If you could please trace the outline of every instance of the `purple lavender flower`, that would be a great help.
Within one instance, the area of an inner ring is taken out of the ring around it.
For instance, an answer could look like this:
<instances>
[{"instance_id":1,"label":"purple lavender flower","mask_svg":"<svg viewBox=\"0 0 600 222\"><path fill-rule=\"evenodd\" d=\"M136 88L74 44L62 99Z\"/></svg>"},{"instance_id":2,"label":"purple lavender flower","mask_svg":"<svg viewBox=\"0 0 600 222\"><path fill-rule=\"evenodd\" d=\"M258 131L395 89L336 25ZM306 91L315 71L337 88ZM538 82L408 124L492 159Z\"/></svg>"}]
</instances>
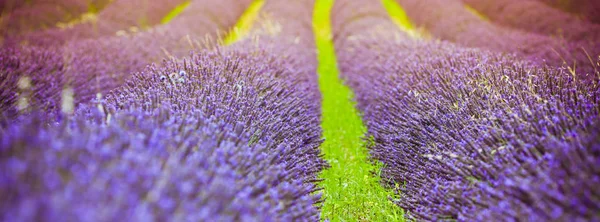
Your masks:
<instances>
[{"instance_id":1,"label":"purple lavender flower","mask_svg":"<svg viewBox=\"0 0 600 222\"><path fill-rule=\"evenodd\" d=\"M488 203L489 208L485 209L478 207L474 217L478 220L487 220L495 218L509 218L513 220L523 219L532 220L548 220L559 221L563 220L580 221L593 221L599 219L597 212L600 208L598 201L600 194L596 187L600 179L600 145L600 127L597 122L588 128L580 131L569 132L567 139L549 138L543 145L548 152L544 157L532 162L536 166L526 168L514 166L507 166L502 175L512 182L499 183L497 187L492 187L486 184L480 184L490 191L481 196Z\"/></svg>"}]
</instances>

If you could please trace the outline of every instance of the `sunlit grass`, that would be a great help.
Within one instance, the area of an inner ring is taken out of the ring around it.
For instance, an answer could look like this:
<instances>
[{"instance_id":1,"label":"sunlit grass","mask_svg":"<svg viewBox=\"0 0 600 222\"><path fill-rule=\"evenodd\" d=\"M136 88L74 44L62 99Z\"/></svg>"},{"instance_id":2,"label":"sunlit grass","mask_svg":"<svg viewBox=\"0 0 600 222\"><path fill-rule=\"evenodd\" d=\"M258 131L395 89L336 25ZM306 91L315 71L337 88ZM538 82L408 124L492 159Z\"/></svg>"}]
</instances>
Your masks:
<instances>
[{"instance_id":1,"label":"sunlit grass","mask_svg":"<svg viewBox=\"0 0 600 222\"><path fill-rule=\"evenodd\" d=\"M490 22L489 18L488 18L484 15L475 9L466 4L464 4L464 7L467 11L476 16L480 19L484 21Z\"/></svg>"},{"instance_id":2,"label":"sunlit grass","mask_svg":"<svg viewBox=\"0 0 600 222\"><path fill-rule=\"evenodd\" d=\"M378 172L379 166L371 164L365 144L362 138L366 131L358 112L352 101L353 95L350 89L342 83L338 76L335 53L331 37L330 12L334 0L317 0L314 18L314 27L318 51L319 69L318 67L320 89L323 97L322 110L322 125L325 141L321 147L325 158L332 167L325 170L319 176L324 180L318 184L323 188L325 201L322 210L323 219L329 219L333 221L403 221L403 214L400 208L393 204L387 197L394 197L392 192L383 188L379 183L380 179Z\"/></svg>"},{"instance_id":3,"label":"sunlit grass","mask_svg":"<svg viewBox=\"0 0 600 222\"><path fill-rule=\"evenodd\" d=\"M254 22L258 16L261 9L264 4L265 0L254 0L251 4L241 16L238 22L223 40L225 45L229 45L237 41L242 37L246 35L247 33L251 29Z\"/></svg>"},{"instance_id":4,"label":"sunlit grass","mask_svg":"<svg viewBox=\"0 0 600 222\"><path fill-rule=\"evenodd\" d=\"M394 0L381 0L381 2L385 8L389 15L391 19L400 29L408 34L414 38L429 38L429 35L423 30L416 27L410 19L403 8Z\"/></svg>"},{"instance_id":5,"label":"sunlit grass","mask_svg":"<svg viewBox=\"0 0 600 222\"><path fill-rule=\"evenodd\" d=\"M161 24L165 24L169 22L178 15L186 8L191 4L191 0L188 0L181 4L180 4L177 6L172 10L161 20Z\"/></svg>"},{"instance_id":6,"label":"sunlit grass","mask_svg":"<svg viewBox=\"0 0 600 222\"><path fill-rule=\"evenodd\" d=\"M93 22L97 20L97 14L100 12L101 8L105 6L105 5L100 6L100 5L95 4L91 1L88 5L88 9L87 12L82 14L78 16L77 17L65 22L57 22L56 27L63 29L72 27L77 24L80 24ZM1 22L1 17L0 20Z\"/></svg>"}]
</instances>

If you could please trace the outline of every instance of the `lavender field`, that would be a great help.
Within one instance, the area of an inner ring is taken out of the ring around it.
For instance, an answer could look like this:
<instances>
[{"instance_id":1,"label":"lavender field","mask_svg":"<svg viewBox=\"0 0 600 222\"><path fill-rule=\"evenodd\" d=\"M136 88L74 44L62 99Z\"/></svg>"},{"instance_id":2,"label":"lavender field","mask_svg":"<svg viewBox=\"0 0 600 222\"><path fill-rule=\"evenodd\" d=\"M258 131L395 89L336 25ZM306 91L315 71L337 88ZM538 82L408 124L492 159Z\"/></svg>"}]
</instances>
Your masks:
<instances>
[{"instance_id":1,"label":"lavender field","mask_svg":"<svg viewBox=\"0 0 600 222\"><path fill-rule=\"evenodd\" d=\"M592 0L133 0L0 0L0 221L600 221L600 2Z\"/></svg>"}]
</instances>

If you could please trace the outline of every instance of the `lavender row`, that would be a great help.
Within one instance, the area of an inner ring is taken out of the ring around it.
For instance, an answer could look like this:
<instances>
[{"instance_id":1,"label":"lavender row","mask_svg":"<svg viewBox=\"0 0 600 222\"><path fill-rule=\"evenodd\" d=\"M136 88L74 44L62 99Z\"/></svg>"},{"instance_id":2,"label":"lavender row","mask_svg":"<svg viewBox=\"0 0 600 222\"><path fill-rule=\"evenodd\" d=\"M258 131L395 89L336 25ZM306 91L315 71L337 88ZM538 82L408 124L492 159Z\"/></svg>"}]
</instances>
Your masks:
<instances>
[{"instance_id":1,"label":"lavender row","mask_svg":"<svg viewBox=\"0 0 600 222\"><path fill-rule=\"evenodd\" d=\"M13 13L18 13L16 14L24 13L33 16L35 15L34 11L37 6L41 6L52 7L59 10L63 12L63 16L68 16L72 18L76 18L78 16L91 10L98 10L102 8L108 4L111 0L86 0L82 1L72 0L30 0L26 1L18 0L3 0L0 4L0 12L9 16ZM43 22L42 20L37 22Z\"/></svg>"},{"instance_id":2,"label":"lavender row","mask_svg":"<svg viewBox=\"0 0 600 222\"><path fill-rule=\"evenodd\" d=\"M600 179L597 162L600 158L596 142L598 134L598 118L600 114L600 90L597 83L581 82L563 69L540 67L507 55L462 48L443 42L430 42L412 39L405 34L394 30L391 20L369 29L352 29L351 22L361 22L350 13L335 13L334 18L346 25L334 26L334 31L352 33L353 37L346 40L337 50L341 72L346 81L355 91L359 108L363 113L371 144L370 149L373 157L384 164L382 177L388 179L387 185L396 189L402 198L394 201L408 212L408 218L433 221L457 219L461 221L514 220L598 220L600 194L593 189Z\"/></svg>"},{"instance_id":3,"label":"lavender row","mask_svg":"<svg viewBox=\"0 0 600 222\"><path fill-rule=\"evenodd\" d=\"M464 46L494 50L498 52L513 53L539 64L547 64L557 67L567 66L575 67L578 77L586 79L599 78L594 75L597 69L595 61L597 55L589 54L580 49L580 45L538 34L500 27L481 19L467 10L462 2L457 0L446 1L434 0L419 1L411 0L396 0L404 8L411 20L419 26L422 26L435 37L457 43ZM595 48L588 50L595 52Z\"/></svg>"},{"instance_id":4,"label":"lavender row","mask_svg":"<svg viewBox=\"0 0 600 222\"><path fill-rule=\"evenodd\" d=\"M600 24L600 2L593 0L572 0L568 1L554 0L537 0L537 1L543 2L555 8L560 9L573 14L583 19L591 21L597 24Z\"/></svg>"},{"instance_id":5,"label":"lavender row","mask_svg":"<svg viewBox=\"0 0 600 222\"><path fill-rule=\"evenodd\" d=\"M25 1L13 0L6 0L0 2L0 12L4 13L12 11L22 6L26 3Z\"/></svg>"},{"instance_id":6,"label":"lavender row","mask_svg":"<svg viewBox=\"0 0 600 222\"><path fill-rule=\"evenodd\" d=\"M80 39L95 38L114 35L120 32L134 32L151 27L160 23L161 19L169 13L174 8L180 4L186 2L186 0L167 1L131 0L118 0L107 4L98 14L89 13L82 17L72 19L58 24L51 21L46 21L48 29L22 35L18 32L10 32L14 30L8 30L6 44L10 44L25 43L31 45L35 45L46 46L60 44ZM44 14L33 9L28 10L37 15L46 15ZM45 3L47 7L56 8L53 3ZM22 26L28 26L28 23L19 22L17 25ZM36 18L32 18L33 24L40 21Z\"/></svg>"},{"instance_id":7,"label":"lavender row","mask_svg":"<svg viewBox=\"0 0 600 222\"><path fill-rule=\"evenodd\" d=\"M306 92L295 86L298 80L278 59L265 50L229 50L213 52L204 51L183 62L168 62L160 68L153 67L135 76L122 87L96 100L96 104L81 106L70 117L65 113L60 122L46 123L35 115L25 116L2 130L0 156L3 172L0 179L2 201L0 208L3 221L39 220L44 221L67 220L106 221L149 220L173 221L186 220L198 221L207 220L307 220L318 216L314 203L320 198L311 194L317 189L309 183L324 163L318 159L317 147L320 142L317 112L306 112L317 108L302 98ZM69 100L69 93L65 93L62 100Z\"/></svg>"},{"instance_id":8,"label":"lavender row","mask_svg":"<svg viewBox=\"0 0 600 222\"><path fill-rule=\"evenodd\" d=\"M269 50L278 57L286 69L294 72L294 77L303 80L296 83L296 87L300 88L311 95L306 97L307 101L315 104L315 109L310 112L320 113L320 106L317 102L321 99L318 87L318 77L316 73L317 62L316 57L314 37L312 25L312 18L315 0L293 0L289 1L279 0L267 0L263 6L257 19L246 37L230 46L234 49L238 47L251 49L257 46Z\"/></svg>"},{"instance_id":9,"label":"lavender row","mask_svg":"<svg viewBox=\"0 0 600 222\"><path fill-rule=\"evenodd\" d=\"M493 186L482 184L481 188L487 190L484 194L476 197L489 204L484 207L476 205L474 211L479 212L475 218L484 221L494 220L498 218L506 218L512 220L526 219L532 221L552 220L561 221L594 221L599 220L598 211L600 207L600 193L596 187L600 180L600 145L600 124L596 117L594 124L583 130L568 132L567 139L555 138L550 138L541 145L548 154L540 159L530 158L525 166L511 166L507 164L503 174L503 183L498 183ZM535 167L540 169L531 169Z\"/></svg>"},{"instance_id":10,"label":"lavender row","mask_svg":"<svg viewBox=\"0 0 600 222\"><path fill-rule=\"evenodd\" d=\"M331 21L333 33L332 37L336 47L336 49L343 48L346 43L351 41L358 34L357 30L385 29L387 28L396 29L395 25L390 20L388 13L383 9L379 3L375 3L369 0L360 0L354 1L340 0L335 2L335 7L332 8L332 14ZM355 54L343 54L338 50L337 57L348 57ZM352 19L353 17L357 19Z\"/></svg>"},{"instance_id":11,"label":"lavender row","mask_svg":"<svg viewBox=\"0 0 600 222\"><path fill-rule=\"evenodd\" d=\"M312 14L314 6L314 0L304 1L295 0L291 1L272 0L267 2L262 8L259 17L259 25L254 27L254 31L250 33L250 36L255 35L264 35L271 36L276 35L278 39L287 40L293 40L298 44L307 47L314 47L314 36L312 30ZM303 55L300 57L315 57L317 56ZM316 61L310 64L316 64ZM314 50L306 50L310 52ZM298 46L294 48L301 48Z\"/></svg>"},{"instance_id":12,"label":"lavender row","mask_svg":"<svg viewBox=\"0 0 600 222\"><path fill-rule=\"evenodd\" d=\"M48 1L39 1L31 3L26 6L19 7L13 10L7 11L2 11L3 19L0 25L3 35L12 34L10 35L20 34L40 29L54 27L57 23L66 22L77 18L88 11L89 6L87 1L71 1L50 2Z\"/></svg>"},{"instance_id":13,"label":"lavender row","mask_svg":"<svg viewBox=\"0 0 600 222\"><path fill-rule=\"evenodd\" d=\"M126 34L115 36L69 42L63 46L49 47L23 46L6 46L2 48L1 73L6 77L2 83L5 89L2 93L2 110L14 113L20 110L15 105L21 95L32 95L26 100L33 101L26 107L55 111L58 106L60 92L65 88L74 88L76 101L86 101L92 98L98 93L104 93L118 86L125 81L130 73L141 71L149 64L173 56L178 57L186 55L194 48L204 48L205 36L214 36L235 24L235 19L241 15L246 5L236 1L222 1L218 4L208 0L196 0L178 17L168 24L147 31ZM227 9L227 13L204 8L207 3L215 4L214 10ZM31 82L31 86L19 89L18 84L21 80ZM221 16L218 20L211 20L217 13Z\"/></svg>"},{"instance_id":14,"label":"lavender row","mask_svg":"<svg viewBox=\"0 0 600 222\"><path fill-rule=\"evenodd\" d=\"M585 21L567 13L550 7L538 1L528 1L524 2L511 0L495 1L481 1L463 0L463 2L481 13L493 22L504 26L516 28L525 31L533 32L547 35L559 40L563 40L568 42L577 50L589 55L591 60L600 55L600 25ZM594 69L599 69L598 64L592 64Z\"/></svg>"},{"instance_id":15,"label":"lavender row","mask_svg":"<svg viewBox=\"0 0 600 222\"><path fill-rule=\"evenodd\" d=\"M17 9L26 8L34 5L41 4L52 3L57 6L62 8L71 9L67 11L74 11L74 12L78 11L87 10L91 3L92 4L97 6L99 5L103 5L107 4L110 0L87 0L83 1L63 0L29 0L25 1L19 0L3 0L0 4L0 11L5 12L9 12L13 11Z\"/></svg>"},{"instance_id":16,"label":"lavender row","mask_svg":"<svg viewBox=\"0 0 600 222\"><path fill-rule=\"evenodd\" d=\"M575 16L565 12L550 7L538 1L528 1L524 2L512 0L493 1L489 0L482 1L468 0L461 0L467 5L473 8L495 23L524 30L525 31L534 32L558 37L576 41L592 42L588 50L593 50L598 48L600 36L600 25L592 23L587 21L583 21ZM590 54L600 54L597 52Z\"/></svg>"},{"instance_id":17,"label":"lavender row","mask_svg":"<svg viewBox=\"0 0 600 222\"><path fill-rule=\"evenodd\" d=\"M283 112L284 117L275 119L285 122L299 122L295 124L297 128L288 128L286 135L280 138L302 138L297 141L312 141L299 147L295 145L287 151L290 159L304 159L312 166L301 171L304 189L315 189L314 183L317 179L317 174L328 164L321 158L319 146L322 141L321 137L322 131L320 127L321 97L318 87L318 77L316 73L317 65L312 20L315 0L267 0L261 9L259 17L250 31L248 37L230 46L229 50L259 51L263 50L268 51L271 57L268 61L272 63L277 63L276 67L283 71L272 73L271 79L282 79L288 84L281 89L292 92L285 97L295 98L297 93L299 100L297 104L290 104L299 110L299 112ZM309 199L301 200L307 205L311 205L317 209L321 200L320 195L313 192ZM301 220L319 220L319 211L311 211L311 216ZM280 129L287 129L276 127L272 128L273 133ZM299 121L299 117L304 119Z\"/></svg>"}]
</instances>

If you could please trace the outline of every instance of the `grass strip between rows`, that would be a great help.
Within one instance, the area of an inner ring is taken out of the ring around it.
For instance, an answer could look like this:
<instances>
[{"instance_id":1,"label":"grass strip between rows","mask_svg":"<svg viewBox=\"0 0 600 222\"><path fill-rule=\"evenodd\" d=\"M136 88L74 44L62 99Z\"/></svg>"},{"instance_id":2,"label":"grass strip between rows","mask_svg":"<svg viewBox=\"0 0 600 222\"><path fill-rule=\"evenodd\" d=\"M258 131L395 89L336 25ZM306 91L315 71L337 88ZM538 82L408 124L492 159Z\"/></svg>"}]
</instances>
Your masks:
<instances>
[{"instance_id":1,"label":"grass strip between rows","mask_svg":"<svg viewBox=\"0 0 600 222\"><path fill-rule=\"evenodd\" d=\"M190 5L192 1L190 0L188 0L178 5L172 10L162 19L161 20L161 24L166 24L181 13Z\"/></svg>"},{"instance_id":2,"label":"grass strip between rows","mask_svg":"<svg viewBox=\"0 0 600 222\"><path fill-rule=\"evenodd\" d=\"M465 3L464 6L465 9L469 12L476 16L482 20L488 22L490 22L490 19L485 16L485 15L478 11L474 8L470 6Z\"/></svg>"},{"instance_id":3,"label":"grass strip between rows","mask_svg":"<svg viewBox=\"0 0 600 222\"><path fill-rule=\"evenodd\" d=\"M352 101L353 93L339 78L334 47L332 41L330 18L330 12L333 5L333 0L317 0L314 17L314 27L318 52L318 60L319 86L323 96L322 111L322 125L325 141L321 147L325 158L332 167L324 170L319 176L323 180L319 185L324 188L323 195L325 199L322 214L323 219L329 219L335 221L403 221L403 211L392 203L387 197L393 197L393 192L384 188L380 184L379 170L381 166L371 164L365 142L362 138L366 130L358 111Z\"/></svg>"},{"instance_id":4,"label":"grass strip between rows","mask_svg":"<svg viewBox=\"0 0 600 222\"><path fill-rule=\"evenodd\" d=\"M227 35L224 39L224 44L229 45L237 41L241 38L246 35L249 30L250 30L260 11L266 0L254 0L250 5L246 11L241 15L239 21Z\"/></svg>"},{"instance_id":5,"label":"grass strip between rows","mask_svg":"<svg viewBox=\"0 0 600 222\"><path fill-rule=\"evenodd\" d=\"M394 0L381 0L381 2L390 17L391 20L396 24L398 28L406 33L410 36L414 38L420 39L424 38L427 39L431 38L429 34L424 30L417 28L410 19L403 8Z\"/></svg>"},{"instance_id":6,"label":"grass strip between rows","mask_svg":"<svg viewBox=\"0 0 600 222\"><path fill-rule=\"evenodd\" d=\"M84 23L95 21L97 18L97 16L101 11L108 3L101 6L97 5L92 2L91 1L88 5L88 11L80 15L75 18L68 21L62 22L57 22L55 26L60 28L62 29L74 26L74 25Z\"/></svg>"}]
</instances>

